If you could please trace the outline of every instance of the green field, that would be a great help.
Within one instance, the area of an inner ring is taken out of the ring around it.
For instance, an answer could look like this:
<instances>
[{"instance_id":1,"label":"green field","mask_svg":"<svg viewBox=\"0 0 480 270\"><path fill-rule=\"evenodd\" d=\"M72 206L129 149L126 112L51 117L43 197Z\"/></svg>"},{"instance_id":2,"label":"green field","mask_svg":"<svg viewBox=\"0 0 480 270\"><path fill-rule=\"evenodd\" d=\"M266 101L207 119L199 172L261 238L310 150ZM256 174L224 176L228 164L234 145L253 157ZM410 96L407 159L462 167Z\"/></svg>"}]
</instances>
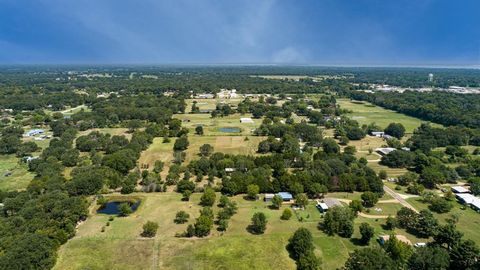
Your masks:
<instances>
[{"instance_id":1,"label":"green field","mask_svg":"<svg viewBox=\"0 0 480 270\"><path fill-rule=\"evenodd\" d=\"M388 124L393 122L402 123L405 127L407 133L412 133L414 129L421 125L421 123L426 122L421 120L417 118L412 117L390 110L377 106L367 102L357 101L353 101L346 99L338 99L337 102L340 106L340 108L345 109L352 111L352 113L346 114L352 119L358 121L360 125L373 123L374 122L381 127L384 128L388 126ZM432 124L435 126L441 126L436 124Z\"/></svg>"},{"instance_id":2,"label":"green field","mask_svg":"<svg viewBox=\"0 0 480 270\"><path fill-rule=\"evenodd\" d=\"M188 128L191 134L195 134L195 128L200 125L203 126L205 136L221 136L250 135L252 134L252 130L260 126L262 119L253 119L254 123L240 123L240 118L247 117L251 117L251 114L247 114L243 115L237 114L221 117L212 118L209 114L178 114L173 117L182 120L182 127ZM229 133L227 132L221 132L219 129L222 128L239 128L240 132Z\"/></svg>"},{"instance_id":3,"label":"green field","mask_svg":"<svg viewBox=\"0 0 480 270\"><path fill-rule=\"evenodd\" d=\"M34 175L32 173L28 172L28 168L26 164L20 163L18 158L13 155L0 155L0 190L6 191L10 191L24 189L28 186ZM13 173L9 176L5 176L6 171Z\"/></svg>"},{"instance_id":4,"label":"green field","mask_svg":"<svg viewBox=\"0 0 480 270\"><path fill-rule=\"evenodd\" d=\"M381 227L385 219L357 218L353 240L326 235L316 227L323 218L312 203L297 215L305 217L303 223L294 216L288 221L279 220L282 210L272 210L262 201L248 201L239 196L231 198L239 205L238 213L231 218L227 232L223 233L213 230L211 235L205 238L194 238L188 239L175 237L175 233L184 231L188 224L174 224L173 219L177 211L184 210L190 214L190 224L198 215L200 194L194 194L189 202L180 201L181 195L174 193L138 193L134 196L142 197L143 201L138 210L130 216L125 218L116 217L102 233L101 229L108 220L108 215L94 214L78 227L77 235L60 248L58 263L54 269L254 269L295 269L294 261L290 259L285 249L288 239L296 229L302 226L308 228L313 234L317 254L323 259L323 269L333 269L342 266L351 251L357 247L354 240L360 237L357 226L362 222L367 222L376 228L376 236L386 233ZM259 211L264 212L268 219L267 229L264 235L252 235L246 231L252 214ZM159 222L158 235L153 239L140 238L141 227L148 220ZM378 245L373 238L370 245ZM417 240L413 236L407 235L413 241ZM214 212L219 210L214 206ZM406 234L400 229L399 233Z\"/></svg>"}]
</instances>

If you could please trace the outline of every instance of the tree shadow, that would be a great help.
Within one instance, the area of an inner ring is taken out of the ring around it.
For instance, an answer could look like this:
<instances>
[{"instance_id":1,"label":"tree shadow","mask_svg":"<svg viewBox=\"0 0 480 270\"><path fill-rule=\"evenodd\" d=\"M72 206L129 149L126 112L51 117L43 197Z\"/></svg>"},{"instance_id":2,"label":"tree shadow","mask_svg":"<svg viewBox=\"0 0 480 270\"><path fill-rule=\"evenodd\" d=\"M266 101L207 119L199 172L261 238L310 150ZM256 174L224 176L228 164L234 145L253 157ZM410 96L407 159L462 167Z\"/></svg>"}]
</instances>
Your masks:
<instances>
[{"instance_id":1,"label":"tree shadow","mask_svg":"<svg viewBox=\"0 0 480 270\"><path fill-rule=\"evenodd\" d=\"M360 238L350 238L350 242L355 245L358 246L366 246L361 240Z\"/></svg>"}]
</instances>

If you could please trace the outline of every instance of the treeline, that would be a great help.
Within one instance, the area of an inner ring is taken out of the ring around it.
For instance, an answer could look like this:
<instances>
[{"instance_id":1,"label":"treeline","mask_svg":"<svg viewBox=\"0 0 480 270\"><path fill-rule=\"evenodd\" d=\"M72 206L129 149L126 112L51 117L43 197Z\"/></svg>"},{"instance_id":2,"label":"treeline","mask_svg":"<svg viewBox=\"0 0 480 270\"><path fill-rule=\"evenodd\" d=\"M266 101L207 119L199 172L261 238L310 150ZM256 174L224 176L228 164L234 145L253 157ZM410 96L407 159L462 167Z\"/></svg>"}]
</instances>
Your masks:
<instances>
[{"instance_id":1,"label":"treeline","mask_svg":"<svg viewBox=\"0 0 480 270\"><path fill-rule=\"evenodd\" d=\"M407 91L403 93L397 93L385 92L372 94L363 92L351 91L350 98L358 100L367 101L379 106L400 112L410 116L437 123L447 126L462 125L472 128L480 128L480 95L470 94L458 94L436 91L427 93L411 91Z\"/></svg>"}]
</instances>

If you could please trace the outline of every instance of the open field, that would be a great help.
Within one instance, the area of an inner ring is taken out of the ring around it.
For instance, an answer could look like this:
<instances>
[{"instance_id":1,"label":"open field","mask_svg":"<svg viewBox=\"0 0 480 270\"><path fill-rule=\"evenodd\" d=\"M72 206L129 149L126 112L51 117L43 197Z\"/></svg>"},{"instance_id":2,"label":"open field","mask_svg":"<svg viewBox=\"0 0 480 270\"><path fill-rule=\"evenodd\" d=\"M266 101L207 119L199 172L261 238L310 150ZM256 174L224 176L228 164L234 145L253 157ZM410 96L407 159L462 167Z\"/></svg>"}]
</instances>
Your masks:
<instances>
[{"instance_id":1,"label":"open field","mask_svg":"<svg viewBox=\"0 0 480 270\"><path fill-rule=\"evenodd\" d=\"M132 134L128 132L128 129L126 128L93 128L95 129L91 129L84 131L82 131L78 133L78 136L86 135L92 132L97 131L103 134L110 134L111 136L118 135L123 135L127 138L130 139L132 136Z\"/></svg>"},{"instance_id":2,"label":"open field","mask_svg":"<svg viewBox=\"0 0 480 270\"><path fill-rule=\"evenodd\" d=\"M258 144L266 137L255 136L206 136L191 135L188 137L190 145L186 151L186 165L190 161L199 157L199 148L204 144L209 144L214 147L214 151L229 154L233 154L254 155L258 148ZM139 164L149 164L151 169L156 160L160 160L164 162L166 167L170 164L173 159L173 147L175 140L173 137L169 143L163 143L163 138L154 138L153 142L147 150L143 152L139 160ZM168 171L168 167L163 171ZM244 140L247 137L249 140Z\"/></svg>"},{"instance_id":3,"label":"open field","mask_svg":"<svg viewBox=\"0 0 480 270\"><path fill-rule=\"evenodd\" d=\"M396 122L402 123L405 127L407 133L412 133L421 123L426 122L421 120L417 118L412 117L390 110L385 109L367 102L357 101L353 101L346 99L338 99L337 102L342 109L352 110L352 113L348 114L352 119L358 121L360 125L373 123L374 122L378 125L383 128L387 127L389 123ZM435 124L431 124L435 126L439 126L441 125Z\"/></svg>"},{"instance_id":4,"label":"open field","mask_svg":"<svg viewBox=\"0 0 480 270\"><path fill-rule=\"evenodd\" d=\"M228 104L231 106L236 106L245 99L241 98L238 98L226 99L214 98L216 99L186 99L185 101L187 105L185 112L187 113L191 112L191 107L194 101L197 101L197 107L201 110L213 110L215 109L217 104Z\"/></svg>"},{"instance_id":5,"label":"open field","mask_svg":"<svg viewBox=\"0 0 480 270\"><path fill-rule=\"evenodd\" d=\"M32 173L28 172L28 168L26 164L20 164L18 158L13 155L0 155L0 190L6 191L10 191L24 189L28 186L34 175ZM9 176L5 176L6 171L13 173Z\"/></svg>"},{"instance_id":6,"label":"open field","mask_svg":"<svg viewBox=\"0 0 480 270\"><path fill-rule=\"evenodd\" d=\"M323 218L312 203L298 215L306 217L302 223L294 216L288 221L279 220L282 210L272 210L262 201L246 201L240 195L232 198L239 206L238 213L231 218L227 232L221 233L213 229L211 236L202 239L194 238L190 239L176 238L175 233L184 231L188 224L174 224L173 219L177 211L183 210L190 214L189 224L199 215L200 206L198 205L200 194L194 194L189 202L180 201L181 195L174 193L139 193L134 196L142 197L143 201L137 211L128 217L124 218L117 217L106 226L105 232L101 232L101 228L108 220L108 215L94 214L79 226L77 235L60 249L58 262L54 269L254 269L295 269L294 261L290 259L285 247L294 230L302 226L308 228L313 234L317 253L323 260L323 269L334 269L341 266L348 257L349 252L356 248L355 240L360 237L357 226L362 222L367 222L375 227L377 236L386 233L381 226L385 220L359 217L355 220L356 226L353 240L326 235L316 227ZM264 235L252 235L245 230L254 212L264 212L268 219L267 229ZM148 220L159 222L158 235L153 239L145 239L140 236L142 225ZM370 245L378 245L373 238ZM412 241L419 240L408 234ZM400 229L399 233L406 234ZM213 211L218 211L216 206Z\"/></svg>"},{"instance_id":7,"label":"open field","mask_svg":"<svg viewBox=\"0 0 480 270\"><path fill-rule=\"evenodd\" d=\"M245 135L251 135L253 130L261 125L262 119L253 119L254 123L240 123L240 118L247 117L251 117L251 114L239 115L241 114L236 114L223 117L212 118L209 114L178 114L173 117L182 120L182 127L188 128L191 134L195 134L195 128L200 125L203 126L204 132L204 136L212 136ZM233 133L221 132L219 129L222 128L239 128L241 132L231 132Z\"/></svg>"}]
</instances>

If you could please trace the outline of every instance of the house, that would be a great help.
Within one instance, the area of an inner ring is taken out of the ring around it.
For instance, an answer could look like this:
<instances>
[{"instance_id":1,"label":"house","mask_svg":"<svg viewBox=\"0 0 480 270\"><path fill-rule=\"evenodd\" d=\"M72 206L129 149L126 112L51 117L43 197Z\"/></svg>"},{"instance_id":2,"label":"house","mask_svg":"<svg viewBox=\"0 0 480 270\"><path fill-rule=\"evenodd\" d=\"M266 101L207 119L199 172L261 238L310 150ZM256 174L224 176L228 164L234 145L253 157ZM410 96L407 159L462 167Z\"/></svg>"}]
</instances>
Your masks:
<instances>
[{"instance_id":1,"label":"house","mask_svg":"<svg viewBox=\"0 0 480 270\"><path fill-rule=\"evenodd\" d=\"M409 245L413 245L412 244L411 242L406 236L397 234L397 235L394 236L400 241L405 243ZM380 239L378 239L381 245L384 245L386 241L388 241L390 239L390 235L383 235L378 238Z\"/></svg>"},{"instance_id":2,"label":"house","mask_svg":"<svg viewBox=\"0 0 480 270\"><path fill-rule=\"evenodd\" d=\"M266 193L264 197L264 201L266 202L270 202L273 198L275 195L271 193Z\"/></svg>"},{"instance_id":3,"label":"house","mask_svg":"<svg viewBox=\"0 0 480 270\"><path fill-rule=\"evenodd\" d=\"M276 194L279 195L282 199L285 202L289 202L293 201L293 197L291 193L287 192L280 192Z\"/></svg>"},{"instance_id":4,"label":"house","mask_svg":"<svg viewBox=\"0 0 480 270\"><path fill-rule=\"evenodd\" d=\"M466 188L462 186L452 186L451 188L452 192L457 193L470 193L469 189Z\"/></svg>"},{"instance_id":5,"label":"house","mask_svg":"<svg viewBox=\"0 0 480 270\"><path fill-rule=\"evenodd\" d=\"M225 172L230 173L234 172L235 170L235 168L225 168Z\"/></svg>"},{"instance_id":6,"label":"house","mask_svg":"<svg viewBox=\"0 0 480 270\"><path fill-rule=\"evenodd\" d=\"M421 247L426 247L427 244L423 242L417 242L419 243L415 243L414 246L414 247L418 247L416 248Z\"/></svg>"},{"instance_id":7,"label":"house","mask_svg":"<svg viewBox=\"0 0 480 270\"><path fill-rule=\"evenodd\" d=\"M382 131L372 131L371 134L372 136L379 137L383 137L385 133Z\"/></svg>"},{"instance_id":8,"label":"house","mask_svg":"<svg viewBox=\"0 0 480 270\"><path fill-rule=\"evenodd\" d=\"M387 147L385 148L376 148L375 151L382 155L387 155L392 152L396 150L396 148Z\"/></svg>"},{"instance_id":9,"label":"house","mask_svg":"<svg viewBox=\"0 0 480 270\"><path fill-rule=\"evenodd\" d=\"M27 163L32 161L33 160L40 158L37 156L38 157L31 156L27 156L22 159L27 162Z\"/></svg>"},{"instance_id":10,"label":"house","mask_svg":"<svg viewBox=\"0 0 480 270\"><path fill-rule=\"evenodd\" d=\"M240 122L243 123L254 123L254 121L250 118L246 118L248 117L244 118L240 118Z\"/></svg>"},{"instance_id":11,"label":"house","mask_svg":"<svg viewBox=\"0 0 480 270\"><path fill-rule=\"evenodd\" d=\"M202 94L197 94L195 97L195 98L200 99L212 99L216 96L214 94L206 93L200 93Z\"/></svg>"},{"instance_id":12,"label":"house","mask_svg":"<svg viewBox=\"0 0 480 270\"><path fill-rule=\"evenodd\" d=\"M25 136L31 137L32 136L38 135L39 134L43 134L44 132L44 130L42 129L34 129L32 130L31 130L26 133L25 132Z\"/></svg>"}]
</instances>

